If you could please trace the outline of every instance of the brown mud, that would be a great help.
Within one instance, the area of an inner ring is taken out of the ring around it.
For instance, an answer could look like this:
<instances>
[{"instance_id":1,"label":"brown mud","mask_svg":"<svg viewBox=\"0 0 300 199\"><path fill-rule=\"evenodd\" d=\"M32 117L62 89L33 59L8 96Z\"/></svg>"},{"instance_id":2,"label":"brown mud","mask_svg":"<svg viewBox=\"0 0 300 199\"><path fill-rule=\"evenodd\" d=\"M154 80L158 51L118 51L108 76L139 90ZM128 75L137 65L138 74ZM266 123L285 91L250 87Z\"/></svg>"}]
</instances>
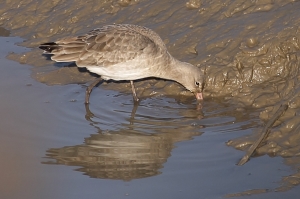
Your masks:
<instances>
[{"instance_id":1,"label":"brown mud","mask_svg":"<svg viewBox=\"0 0 300 199\"><path fill-rule=\"evenodd\" d=\"M288 165L299 165L300 147L300 97L294 97L300 95L299 77L300 35L300 2L295 0L258 0L254 1L244 0L206 0L174 1L110 0L101 2L92 0L87 2L76 0L71 2L66 0L55 1L45 1L29 0L17 1L8 0L0 2L0 26L6 29L0 29L0 34L18 36L26 39L18 45L31 48L31 51L21 54L12 53L8 55L9 59L33 66L31 77L48 85L79 83L86 83L91 81L96 77L85 71L80 71L75 67L64 67L51 61L46 57L41 55L42 51L37 48L40 43L52 41L64 37L83 34L88 31L106 24L119 23L128 23L146 26L157 32L165 42L171 54L180 60L189 62L198 66L205 72L206 76L204 99L209 100L216 98L224 99L239 112L249 109L259 110L260 126L250 135L228 141L228 145L240 150L245 150L254 142L263 126L272 116L282 104L288 103L288 109L284 114L274 125L264 145L257 149L256 155L282 156ZM136 85L138 94L146 98L150 96L166 95L183 97L190 94L177 84L169 81L150 80L138 81ZM284 178L284 186L277 191L287 190L300 183L299 172ZM130 93L129 83L110 83L101 85L105 88Z\"/></svg>"}]
</instances>

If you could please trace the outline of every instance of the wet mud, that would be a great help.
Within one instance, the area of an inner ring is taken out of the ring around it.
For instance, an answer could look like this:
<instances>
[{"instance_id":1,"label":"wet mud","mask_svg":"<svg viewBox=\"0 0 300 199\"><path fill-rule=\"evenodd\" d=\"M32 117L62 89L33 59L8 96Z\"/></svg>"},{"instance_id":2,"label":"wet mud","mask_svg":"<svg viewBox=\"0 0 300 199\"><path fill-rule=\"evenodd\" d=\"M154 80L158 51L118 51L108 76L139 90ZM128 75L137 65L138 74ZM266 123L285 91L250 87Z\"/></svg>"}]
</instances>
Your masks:
<instances>
[{"instance_id":1,"label":"wet mud","mask_svg":"<svg viewBox=\"0 0 300 199\"><path fill-rule=\"evenodd\" d=\"M260 120L256 129L249 135L227 141L227 145L240 150L246 150L258 137L263 125L267 122L282 104L287 103L289 108L278 120L274 125L264 144L257 149L256 155L281 156L288 165L292 165L299 169L300 141L300 100L299 71L300 41L300 2L295 0L229 0L221 1L217 0L161 1L124 0L94 1L85 2L77 0L71 2L66 0L56 1L47 1L25 0L20 2L7 0L0 3L0 35L20 36L25 40L17 44L32 49L22 54L12 53L8 55L9 59L33 66L31 76L38 81L50 85L61 85L78 83L84 84L93 80L96 76L86 71L81 71L73 64L56 64L47 57L41 55L42 51L37 48L40 43L47 42L72 35L80 35L90 30L107 24L118 23L129 23L146 26L157 32L163 39L172 55L180 60L189 62L198 66L206 73L204 100L222 100L239 112L251 109ZM179 85L173 82L151 79L136 82L137 94L143 98L154 96L176 96L180 98L187 98L192 95ZM296 186L300 183L298 171L293 175L283 178L283 186L275 191L284 191ZM130 93L130 85L125 82L104 83L101 87L127 93ZM50 156L54 158L55 154L72 149L50 149ZM157 159L154 171L151 175L156 175L156 170L165 159ZM168 147L172 147L172 141L168 141ZM168 157L168 151L161 152ZM93 136L85 141L94 140ZM128 176L112 178L130 178ZM85 150L89 151L88 146L84 146ZM155 157L160 155L151 155Z\"/></svg>"}]
</instances>

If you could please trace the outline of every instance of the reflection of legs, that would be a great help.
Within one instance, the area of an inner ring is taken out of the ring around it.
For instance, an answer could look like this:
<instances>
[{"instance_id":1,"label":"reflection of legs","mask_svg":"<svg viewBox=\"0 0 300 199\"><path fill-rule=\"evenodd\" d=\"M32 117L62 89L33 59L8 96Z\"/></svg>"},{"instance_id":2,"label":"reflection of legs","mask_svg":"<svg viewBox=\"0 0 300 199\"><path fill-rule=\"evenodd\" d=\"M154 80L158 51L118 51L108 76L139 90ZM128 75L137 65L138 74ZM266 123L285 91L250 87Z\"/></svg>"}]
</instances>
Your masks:
<instances>
[{"instance_id":1,"label":"reflection of legs","mask_svg":"<svg viewBox=\"0 0 300 199\"><path fill-rule=\"evenodd\" d=\"M86 90L85 100L85 104L88 104L89 102L90 93L92 92L93 87L95 87L98 83L102 81L102 80L103 79L99 78L97 79L88 86Z\"/></svg>"},{"instance_id":2,"label":"reflection of legs","mask_svg":"<svg viewBox=\"0 0 300 199\"><path fill-rule=\"evenodd\" d=\"M138 102L139 100L136 94L135 88L132 80L130 82L132 90L133 96L135 102Z\"/></svg>"},{"instance_id":3,"label":"reflection of legs","mask_svg":"<svg viewBox=\"0 0 300 199\"><path fill-rule=\"evenodd\" d=\"M85 104L86 113L85 117L88 122L90 122L90 125L94 127L99 131L97 132L101 132L101 130L98 126L98 123L92 120L94 117L98 118L90 111L89 106L89 104Z\"/></svg>"}]
</instances>

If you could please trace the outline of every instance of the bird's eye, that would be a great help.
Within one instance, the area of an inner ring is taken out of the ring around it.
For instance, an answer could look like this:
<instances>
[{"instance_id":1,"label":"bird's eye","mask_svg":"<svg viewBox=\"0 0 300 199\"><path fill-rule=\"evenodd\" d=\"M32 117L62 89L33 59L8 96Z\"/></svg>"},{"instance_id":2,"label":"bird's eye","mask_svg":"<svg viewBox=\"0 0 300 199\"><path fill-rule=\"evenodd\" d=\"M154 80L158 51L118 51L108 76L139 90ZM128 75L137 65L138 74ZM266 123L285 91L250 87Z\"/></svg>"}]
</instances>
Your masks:
<instances>
[{"instance_id":1,"label":"bird's eye","mask_svg":"<svg viewBox=\"0 0 300 199\"><path fill-rule=\"evenodd\" d=\"M196 81L195 84L198 88L200 84L200 83Z\"/></svg>"}]
</instances>

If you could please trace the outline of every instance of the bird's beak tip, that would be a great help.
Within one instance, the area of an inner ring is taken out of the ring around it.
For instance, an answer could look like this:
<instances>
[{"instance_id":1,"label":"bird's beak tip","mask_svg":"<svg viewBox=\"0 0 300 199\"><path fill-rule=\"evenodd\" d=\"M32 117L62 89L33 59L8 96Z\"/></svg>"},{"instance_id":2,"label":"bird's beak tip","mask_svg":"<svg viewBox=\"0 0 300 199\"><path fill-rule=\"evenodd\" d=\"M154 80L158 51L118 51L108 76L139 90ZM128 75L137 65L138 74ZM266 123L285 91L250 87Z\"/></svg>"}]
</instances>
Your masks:
<instances>
[{"instance_id":1,"label":"bird's beak tip","mask_svg":"<svg viewBox=\"0 0 300 199\"><path fill-rule=\"evenodd\" d=\"M202 92L198 92L200 93L195 93L195 96L197 100L203 100L203 96Z\"/></svg>"}]
</instances>

